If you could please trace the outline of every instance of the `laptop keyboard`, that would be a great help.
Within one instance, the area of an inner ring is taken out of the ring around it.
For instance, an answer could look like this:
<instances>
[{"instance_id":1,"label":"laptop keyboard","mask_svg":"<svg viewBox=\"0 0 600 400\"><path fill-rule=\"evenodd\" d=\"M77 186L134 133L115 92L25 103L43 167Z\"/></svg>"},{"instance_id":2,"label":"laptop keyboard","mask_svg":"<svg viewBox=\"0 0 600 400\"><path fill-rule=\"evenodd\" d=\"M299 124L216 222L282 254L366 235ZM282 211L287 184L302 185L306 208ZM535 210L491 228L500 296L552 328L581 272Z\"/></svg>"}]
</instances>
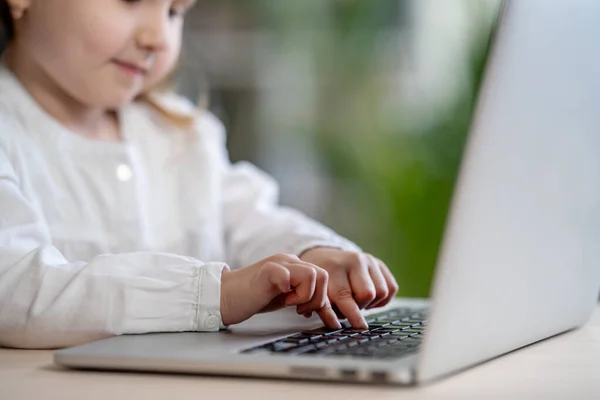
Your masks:
<instances>
[{"instance_id":1,"label":"laptop keyboard","mask_svg":"<svg viewBox=\"0 0 600 400\"><path fill-rule=\"evenodd\" d=\"M375 359L383 359L398 358L417 352L427 325L427 310L404 308L395 308L381 313L369 315L366 320L370 328L362 330L352 329L346 320L342 324L342 329L330 329L325 327L306 331L245 350L241 353L249 354L266 351L270 353L307 356L312 355L342 357L355 357Z\"/></svg>"}]
</instances>

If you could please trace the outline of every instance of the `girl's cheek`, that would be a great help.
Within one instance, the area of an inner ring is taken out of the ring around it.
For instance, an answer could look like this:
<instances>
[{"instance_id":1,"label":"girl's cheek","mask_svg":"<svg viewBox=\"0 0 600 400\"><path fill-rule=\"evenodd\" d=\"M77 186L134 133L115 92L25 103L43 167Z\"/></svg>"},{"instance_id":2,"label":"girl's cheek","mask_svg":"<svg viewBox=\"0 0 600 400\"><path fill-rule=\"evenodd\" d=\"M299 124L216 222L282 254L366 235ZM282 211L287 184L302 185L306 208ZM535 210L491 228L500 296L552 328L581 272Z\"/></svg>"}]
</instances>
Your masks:
<instances>
[{"instance_id":1,"label":"girl's cheek","mask_svg":"<svg viewBox=\"0 0 600 400\"><path fill-rule=\"evenodd\" d=\"M157 59L154 65L152 70L144 83L144 90L148 90L160 83L167 77L168 77L175 67L178 58L177 54L161 54Z\"/></svg>"}]
</instances>

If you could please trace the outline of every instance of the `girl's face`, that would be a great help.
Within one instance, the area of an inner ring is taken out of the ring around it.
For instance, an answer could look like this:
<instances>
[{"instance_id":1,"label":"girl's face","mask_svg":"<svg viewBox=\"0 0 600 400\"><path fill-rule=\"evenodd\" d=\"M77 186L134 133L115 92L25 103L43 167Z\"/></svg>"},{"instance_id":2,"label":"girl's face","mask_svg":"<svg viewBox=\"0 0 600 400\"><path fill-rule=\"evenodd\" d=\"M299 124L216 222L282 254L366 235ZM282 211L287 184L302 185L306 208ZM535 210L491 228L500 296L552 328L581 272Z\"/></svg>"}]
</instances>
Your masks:
<instances>
[{"instance_id":1,"label":"girl's face","mask_svg":"<svg viewBox=\"0 0 600 400\"><path fill-rule=\"evenodd\" d=\"M183 15L195 0L8 0L8 4L17 4L26 9L25 16L17 22L17 39L13 46L15 51L24 53L25 59L36 65L32 70L37 70L79 102L91 107L115 108L134 99L139 94L160 82L173 68L179 56L183 23Z\"/></svg>"}]
</instances>

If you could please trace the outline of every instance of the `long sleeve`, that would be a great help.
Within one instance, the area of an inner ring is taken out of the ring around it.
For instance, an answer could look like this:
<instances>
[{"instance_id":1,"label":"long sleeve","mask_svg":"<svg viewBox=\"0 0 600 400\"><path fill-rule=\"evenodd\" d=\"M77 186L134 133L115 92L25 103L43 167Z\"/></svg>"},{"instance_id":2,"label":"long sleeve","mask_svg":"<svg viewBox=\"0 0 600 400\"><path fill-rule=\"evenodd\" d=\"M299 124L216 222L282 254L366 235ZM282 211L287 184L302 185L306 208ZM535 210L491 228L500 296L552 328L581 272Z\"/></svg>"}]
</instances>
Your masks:
<instances>
[{"instance_id":1,"label":"long sleeve","mask_svg":"<svg viewBox=\"0 0 600 400\"><path fill-rule=\"evenodd\" d=\"M205 264L195 259L170 254L138 253L97 256L88 263L68 260L54 247L44 219L33 202L26 198L21 189L19 179L6 151L0 145L0 346L25 348L55 348L73 345L114 335L152 332L191 331L216 331L221 327L220 304L220 280L222 270L228 267L222 263Z\"/></svg>"}]
</instances>

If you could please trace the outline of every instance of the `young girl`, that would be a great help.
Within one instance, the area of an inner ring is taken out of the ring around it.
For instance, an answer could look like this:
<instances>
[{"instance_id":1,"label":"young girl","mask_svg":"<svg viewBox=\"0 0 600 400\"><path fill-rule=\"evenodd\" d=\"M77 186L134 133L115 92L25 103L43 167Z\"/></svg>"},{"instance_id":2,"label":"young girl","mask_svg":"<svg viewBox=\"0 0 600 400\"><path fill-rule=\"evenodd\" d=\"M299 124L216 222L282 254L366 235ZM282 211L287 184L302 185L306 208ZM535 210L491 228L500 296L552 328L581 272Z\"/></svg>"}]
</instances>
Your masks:
<instances>
[{"instance_id":1,"label":"young girl","mask_svg":"<svg viewBox=\"0 0 600 400\"><path fill-rule=\"evenodd\" d=\"M398 289L389 269L379 260L362 252L352 243L297 212L276 205L277 189L271 178L247 163L230 165L226 152L223 126L215 117L177 96L157 89L177 63L182 35L183 16L195 0L0 0L1 29L6 37L0 70L0 345L24 348L57 348L120 334L179 331L214 331L245 320L257 313L294 305L298 314L309 316L315 311L327 326L340 327L336 312L356 327L367 326L359 309L387 305Z\"/></svg>"}]
</instances>

